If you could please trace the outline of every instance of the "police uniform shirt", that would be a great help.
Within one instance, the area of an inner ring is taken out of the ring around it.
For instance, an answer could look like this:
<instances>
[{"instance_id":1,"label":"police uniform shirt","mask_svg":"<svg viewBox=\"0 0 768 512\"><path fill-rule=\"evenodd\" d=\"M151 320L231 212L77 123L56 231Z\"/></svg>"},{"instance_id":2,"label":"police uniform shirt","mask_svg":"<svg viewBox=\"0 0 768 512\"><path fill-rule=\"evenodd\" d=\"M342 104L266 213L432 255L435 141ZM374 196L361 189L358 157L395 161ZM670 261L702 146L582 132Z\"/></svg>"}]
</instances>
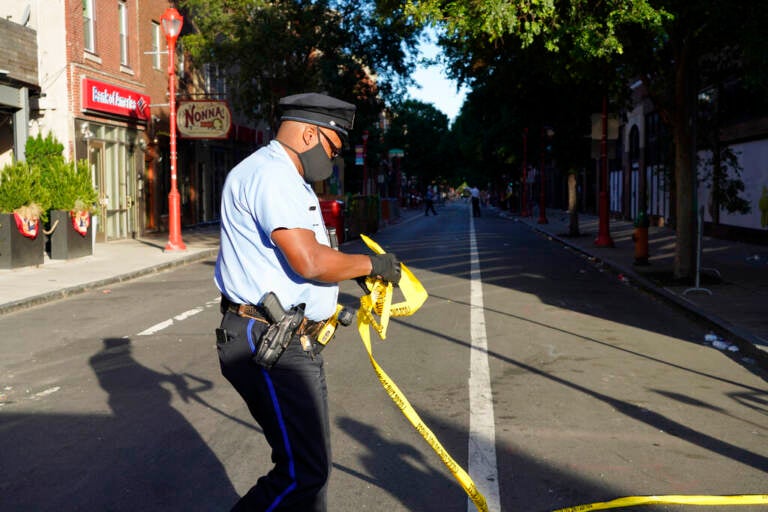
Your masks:
<instances>
[{"instance_id":1,"label":"police uniform shirt","mask_svg":"<svg viewBox=\"0 0 768 512\"><path fill-rule=\"evenodd\" d=\"M306 304L305 315L309 320L325 320L335 312L339 285L306 280L295 272L271 238L271 233L278 228L301 228L313 231L318 242L330 246L317 197L310 185L306 183L280 143L273 140L269 145L252 154L235 167L227 177L222 194L220 249L215 268L215 282L219 290L234 303L258 304L266 293L274 291L285 309L301 303Z\"/></svg>"}]
</instances>

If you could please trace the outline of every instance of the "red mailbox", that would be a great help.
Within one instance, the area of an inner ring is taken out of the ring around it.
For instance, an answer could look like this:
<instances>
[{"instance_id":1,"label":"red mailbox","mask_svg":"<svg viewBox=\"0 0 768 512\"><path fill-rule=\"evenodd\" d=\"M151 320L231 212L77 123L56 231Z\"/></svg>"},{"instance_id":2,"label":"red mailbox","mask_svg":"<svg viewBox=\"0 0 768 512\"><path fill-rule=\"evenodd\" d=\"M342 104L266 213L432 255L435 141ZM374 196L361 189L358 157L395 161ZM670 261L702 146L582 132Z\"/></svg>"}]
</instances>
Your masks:
<instances>
[{"instance_id":1,"label":"red mailbox","mask_svg":"<svg viewBox=\"0 0 768 512\"><path fill-rule=\"evenodd\" d=\"M344 219L344 202L340 200L320 200L321 211L324 222L329 231L333 228L335 231L338 242L341 245L344 241L345 226Z\"/></svg>"}]
</instances>

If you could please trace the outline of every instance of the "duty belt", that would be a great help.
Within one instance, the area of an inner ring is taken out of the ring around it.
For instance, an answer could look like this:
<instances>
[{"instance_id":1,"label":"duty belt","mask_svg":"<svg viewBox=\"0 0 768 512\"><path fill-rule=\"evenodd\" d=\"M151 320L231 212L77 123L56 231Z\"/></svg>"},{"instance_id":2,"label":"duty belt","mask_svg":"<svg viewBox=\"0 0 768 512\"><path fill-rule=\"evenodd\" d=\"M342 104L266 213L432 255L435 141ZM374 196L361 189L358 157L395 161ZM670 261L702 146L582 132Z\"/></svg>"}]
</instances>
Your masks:
<instances>
[{"instance_id":1,"label":"duty belt","mask_svg":"<svg viewBox=\"0 0 768 512\"><path fill-rule=\"evenodd\" d=\"M234 303L222 295L220 308L222 313L229 312L237 315L241 317L250 318L269 324L271 323L263 308L258 305ZM300 336L305 335L315 338L325 323L324 321L313 321L305 318L297 329L296 334Z\"/></svg>"}]
</instances>

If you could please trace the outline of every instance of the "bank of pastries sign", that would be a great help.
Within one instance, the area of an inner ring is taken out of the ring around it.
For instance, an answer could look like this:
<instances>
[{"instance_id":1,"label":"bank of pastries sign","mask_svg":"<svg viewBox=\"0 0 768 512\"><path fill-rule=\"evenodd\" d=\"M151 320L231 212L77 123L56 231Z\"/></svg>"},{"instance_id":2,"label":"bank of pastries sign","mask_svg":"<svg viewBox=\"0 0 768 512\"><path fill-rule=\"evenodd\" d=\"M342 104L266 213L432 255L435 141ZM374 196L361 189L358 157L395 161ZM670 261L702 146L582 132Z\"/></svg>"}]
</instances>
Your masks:
<instances>
[{"instance_id":1,"label":"bank of pastries sign","mask_svg":"<svg viewBox=\"0 0 768 512\"><path fill-rule=\"evenodd\" d=\"M231 127L231 113L226 101L181 101L177 110L177 128L181 136L185 138L206 139L222 139L227 138Z\"/></svg>"}]
</instances>

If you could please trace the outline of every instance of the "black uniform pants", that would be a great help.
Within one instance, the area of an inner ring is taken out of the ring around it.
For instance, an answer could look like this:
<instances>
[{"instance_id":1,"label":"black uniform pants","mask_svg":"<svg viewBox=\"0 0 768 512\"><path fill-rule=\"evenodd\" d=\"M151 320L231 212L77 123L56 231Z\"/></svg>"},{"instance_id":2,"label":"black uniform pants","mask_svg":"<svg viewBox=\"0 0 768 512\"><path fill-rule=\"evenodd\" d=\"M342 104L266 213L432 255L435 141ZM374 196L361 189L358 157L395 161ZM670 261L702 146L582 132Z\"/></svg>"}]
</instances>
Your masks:
<instances>
[{"instance_id":1,"label":"black uniform pants","mask_svg":"<svg viewBox=\"0 0 768 512\"><path fill-rule=\"evenodd\" d=\"M244 399L252 415L261 427L272 450L271 458L275 465L267 474L259 478L256 484L234 506L233 511L276 512L326 512L326 487L331 467L330 432L327 404L327 391L322 358L319 354L313 358L303 350L299 338L294 338L276 364L269 371L248 360L221 365L222 373ZM264 328L265 324L227 312L221 323L233 340L251 335L252 340L257 340Z\"/></svg>"}]
</instances>

